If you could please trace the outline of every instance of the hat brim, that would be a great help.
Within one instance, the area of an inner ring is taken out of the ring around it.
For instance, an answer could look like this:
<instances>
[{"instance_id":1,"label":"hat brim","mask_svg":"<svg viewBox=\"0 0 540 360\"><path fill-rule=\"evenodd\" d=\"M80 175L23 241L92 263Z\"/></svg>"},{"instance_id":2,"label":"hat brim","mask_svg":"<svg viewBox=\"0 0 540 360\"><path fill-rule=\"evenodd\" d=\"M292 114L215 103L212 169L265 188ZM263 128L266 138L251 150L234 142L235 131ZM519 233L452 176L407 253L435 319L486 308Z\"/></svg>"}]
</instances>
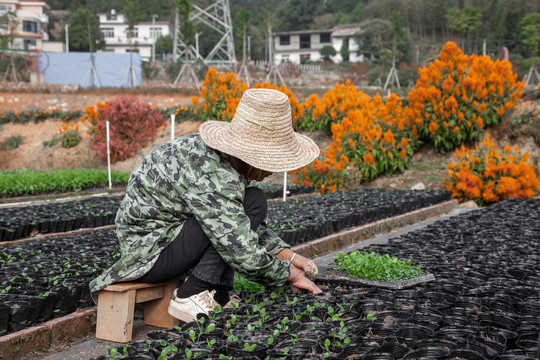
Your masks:
<instances>
[{"instance_id":1,"label":"hat brim","mask_svg":"<svg viewBox=\"0 0 540 360\"><path fill-rule=\"evenodd\" d=\"M281 172L293 170L306 166L319 156L320 150L313 140L303 134L294 133L297 144L293 144L289 141L275 142L270 145L262 144L256 141L250 141L247 139L237 139L228 131L231 123L227 122L214 120L209 120L202 123L199 127L199 133L203 141L210 147L240 159L253 167L270 172Z\"/></svg>"}]
</instances>

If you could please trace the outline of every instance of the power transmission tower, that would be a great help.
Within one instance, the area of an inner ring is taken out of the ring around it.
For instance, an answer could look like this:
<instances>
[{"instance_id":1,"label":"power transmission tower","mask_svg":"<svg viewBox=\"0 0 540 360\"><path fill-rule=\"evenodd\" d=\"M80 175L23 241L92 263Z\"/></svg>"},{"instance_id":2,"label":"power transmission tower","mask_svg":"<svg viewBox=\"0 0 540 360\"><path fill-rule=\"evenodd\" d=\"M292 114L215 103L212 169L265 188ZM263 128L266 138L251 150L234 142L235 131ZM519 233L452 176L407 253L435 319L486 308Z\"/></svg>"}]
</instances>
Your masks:
<instances>
[{"instance_id":1,"label":"power transmission tower","mask_svg":"<svg viewBox=\"0 0 540 360\"><path fill-rule=\"evenodd\" d=\"M398 75L397 74L397 70L395 66L395 57L394 55L392 62L392 67L390 70L384 86L383 89L386 89L390 82L390 86L393 87L394 83L394 80L396 83L398 88L401 88Z\"/></svg>"},{"instance_id":2,"label":"power transmission tower","mask_svg":"<svg viewBox=\"0 0 540 360\"><path fill-rule=\"evenodd\" d=\"M83 83L83 88L88 82L88 86L92 88L97 86L97 87L101 87L101 85L95 66L93 50L92 44L93 44L91 35L91 31L90 27L89 18L87 18L87 24L88 36L90 55L90 63L91 63L89 71Z\"/></svg>"},{"instance_id":3,"label":"power transmission tower","mask_svg":"<svg viewBox=\"0 0 540 360\"><path fill-rule=\"evenodd\" d=\"M177 7L176 11L175 22L175 28L177 29L175 41L176 45L174 49L178 49L182 50L179 55L185 55L185 60L177 76L171 86L171 87L175 87L179 83L183 76L187 74L189 78L186 83L192 81L195 85L198 91L200 91L199 80L191 65L190 59L193 52L193 46L187 47L185 43L182 41L183 37L179 29L179 12ZM178 43L180 43L181 47L177 47ZM176 61L176 56L174 58Z\"/></svg>"},{"instance_id":4,"label":"power transmission tower","mask_svg":"<svg viewBox=\"0 0 540 360\"><path fill-rule=\"evenodd\" d=\"M235 55L232 23L229 4L229 0L214 0L211 4L204 9L195 4L194 5L189 17L189 21L193 22L194 26L202 24L208 27L221 35L221 37L210 52L206 57L202 57L196 48L190 45L188 50L181 40L183 38L177 26L174 28L176 29L174 39L173 54L174 60L184 55L185 51L189 51L193 56L189 57L193 59L203 59L204 63L233 69L236 62Z\"/></svg>"},{"instance_id":5,"label":"power transmission tower","mask_svg":"<svg viewBox=\"0 0 540 360\"><path fill-rule=\"evenodd\" d=\"M246 56L246 25L244 22L243 27L243 51L242 64L238 74L242 78L244 78L249 88L251 85L250 86L250 81L249 70L248 72L246 61L247 63Z\"/></svg>"},{"instance_id":6,"label":"power transmission tower","mask_svg":"<svg viewBox=\"0 0 540 360\"><path fill-rule=\"evenodd\" d=\"M11 80L16 83L18 83L21 81L20 76L16 67L13 54L13 50L11 48L10 50L10 61L3 76L2 81L7 81L8 78L11 74Z\"/></svg>"},{"instance_id":7,"label":"power transmission tower","mask_svg":"<svg viewBox=\"0 0 540 360\"><path fill-rule=\"evenodd\" d=\"M269 57L269 71L266 77L266 83L272 83L277 85L277 79L279 79L284 86L286 86L277 66L276 67L274 63L273 50L273 41L272 28L269 20L268 23L268 39L269 45L268 43Z\"/></svg>"}]
</instances>

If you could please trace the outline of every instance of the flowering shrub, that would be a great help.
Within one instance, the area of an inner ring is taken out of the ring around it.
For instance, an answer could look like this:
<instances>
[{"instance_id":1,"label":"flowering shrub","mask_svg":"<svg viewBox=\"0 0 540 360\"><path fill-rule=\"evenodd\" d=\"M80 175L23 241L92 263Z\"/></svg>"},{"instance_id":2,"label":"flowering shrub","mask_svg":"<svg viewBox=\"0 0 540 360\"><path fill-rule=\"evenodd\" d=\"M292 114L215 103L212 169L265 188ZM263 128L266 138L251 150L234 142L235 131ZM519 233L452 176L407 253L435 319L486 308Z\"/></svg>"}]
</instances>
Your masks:
<instances>
[{"instance_id":1,"label":"flowering shrub","mask_svg":"<svg viewBox=\"0 0 540 360\"><path fill-rule=\"evenodd\" d=\"M296 183L315 186L322 192L334 191L354 186L358 186L361 180L369 181L382 173L389 175L398 170L403 171L414 151L416 136L416 127L406 115L400 98L393 94L385 101L378 94L372 99L362 92L358 92L359 96L355 100L356 104L339 123L333 123L331 127L333 140L328 151L322 153L322 160L316 160L311 164L294 172Z\"/></svg>"},{"instance_id":2,"label":"flowering shrub","mask_svg":"<svg viewBox=\"0 0 540 360\"><path fill-rule=\"evenodd\" d=\"M151 107L145 102L140 100L135 96L120 96L103 104L99 102L96 107L88 107L86 111L88 118L94 125L91 131L93 144L94 143L93 147L102 159L106 159L107 155L106 134L106 120L109 120L110 134L110 148L111 162L115 162L119 160L124 160L135 155L140 148L146 146L155 135L159 126L165 125L165 121L161 112Z\"/></svg>"},{"instance_id":3,"label":"flowering shrub","mask_svg":"<svg viewBox=\"0 0 540 360\"><path fill-rule=\"evenodd\" d=\"M248 88L247 83L242 83L241 79L233 72L219 72L214 68L210 68L207 73L203 81L200 95L202 102L196 95L192 99L192 104L198 108L197 113L201 121L210 120L223 120L230 121L234 115L237 106L244 91Z\"/></svg>"},{"instance_id":4,"label":"flowering shrub","mask_svg":"<svg viewBox=\"0 0 540 360\"><path fill-rule=\"evenodd\" d=\"M517 145L514 148L507 146L502 149L496 148L493 141L487 132L485 139L473 150L468 150L462 145L461 149L456 149L457 164L452 163L448 164L448 177L444 179L443 187L452 192L452 197L456 198L461 202L468 200L473 200L480 205L497 202L504 199L517 197L524 198L532 197L536 189L540 189L540 182L532 165L527 163L528 152L520 156Z\"/></svg>"},{"instance_id":5,"label":"flowering shrub","mask_svg":"<svg viewBox=\"0 0 540 360\"><path fill-rule=\"evenodd\" d=\"M11 122L12 123L24 124L31 121L38 122L43 121L54 118L55 119L60 119L65 121L76 120L83 114L79 108L71 111L62 111L57 108L54 108L49 110L43 110L37 109L20 112L9 112L3 113L0 117L0 124L7 123Z\"/></svg>"},{"instance_id":6,"label":"flowering shrub","mask_svg":"<svg viewBox=\"0 0 540 360\"><path fill-rule=\"evenodd\" d=\"M202 100L197 96L193 96L192 100L192 104L197 107L195 114L198 114L200 120L221 120L230 121L233 117L244 91L248 89L248 85L244 82L233 72L218 72L215 68L210 68L205 77L200 95ZM275 85L264 82L264 83L256 83L252 88L268 88L278 90L284 93L288 96L292 109L293 124L303 113L303 105L299 103L290 90L283 85L280 88Z\"/></svg>"},{"instance_id":7,"label":"flowering shrub","mask_svg":"<svg viewBox=\"0 0 540 360\"><path fill-rule=\"evenodd\" d=\"M78 132L79 128L79 125L75 123L72 119L69 124L67 123L60 127L59 130L62 147L67 148L73 147L80 143L81 137ZM86 120L81 116L79 121L83 122Z\"/></svg>"},{"instance_id":8,"label":"flowering shrub","mask_svg":"<svg viewBox=\"0 0 540 360\"><path fill-rule=\"evenodd\" d=\"M414 118L419 127L418 131L421 139L430 139L438 150L445 151L453 149L464 141L474 141L479 137L481 128L497 123L503 114L514 107L516 101L522 94L523 84L517 80L517 74L513 73L511 63L505 60L498 60L494 61L488 56L466 55L452 42L448 42L443 48L438 59L430 63L429 67L419 69L419 77L416 83L416 89L411 90L408 95L409 107L409 117Z\"/></svg>"},{"instance_id":9,"label":"flowering shrub","mask_svg":"<svg viewBox=\"0 0 540 360\"><path fill-rule=\"evenodd\" d=\"M348 78L345 84L336 83L335 87L326 92L321 99L315 94L311 94L306 100L304 104L305 111L299 122L298 126L307 131L323 130L331 134L331 125L334 123L339 123L347 114L349 110L357 109L364 100L370 96L358 90Z\"/></svg>"}]
</instances>

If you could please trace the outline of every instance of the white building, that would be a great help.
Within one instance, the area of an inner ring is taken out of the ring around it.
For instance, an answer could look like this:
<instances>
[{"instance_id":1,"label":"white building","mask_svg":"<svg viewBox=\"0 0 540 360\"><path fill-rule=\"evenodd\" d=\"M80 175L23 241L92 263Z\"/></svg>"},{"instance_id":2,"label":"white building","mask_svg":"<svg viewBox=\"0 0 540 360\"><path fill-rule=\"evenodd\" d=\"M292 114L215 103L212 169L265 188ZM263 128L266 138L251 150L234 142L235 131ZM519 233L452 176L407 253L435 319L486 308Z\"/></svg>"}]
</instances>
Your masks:
<instances>
[{"instance_id":1,"label":"white building","mask_svg":"<svg viewBox=\"0 0 540 360\"><path fill-rule=\"evenodd\" d=\"M155 42L160 36L164 36L171 35L171 30L170 23L166 21L148 21L136 23L132 34L128 33L128 24L127 19L123 14L117 13L113 8L110 13L102 13L98 14L99 18L100 29L104 35L105 45L104 51L118 53L126 53L130 51L130 39L132 44L131 46L134 52L139 52L142 59L148 60L152 58L152 49Z\"/></svg>"},{"instance_id":2,"label":"white building","mask_svg":"<svg viewBox=\"0 0 540 360\"><path fill-rule=\"evenodd\" d=\"M38 0L0 0L0 17L9 12L15 13L16 17L15 22L10 24L6 21L0 21L0 35L14 34L13 45L14 48L23 50L42 49L44 41L48 40L47 25L49 21L48 17L43 11L49 7L44 1Z\"/></svg>"},{"instance_id":3,"label":"white building","mask_svg":"<svg viewBox=\"0 0 540 360\"><path fill-rule=\"evenodd\" d=\"M322 59L320 51L324 46L329 45L333 46L336 51L337 55L330 58L335 62L341 62L342 58L340 52L344 42L347 41L349 46L349 61L354 62L363 62L364 58L360 51L359 46L354 39L354 35L361 30L358 24L347 24L345 25L337 25L333 29L280 32L274 34L274 59L275 63L288 62L299 64L304 60L308 60L314 62Z\"/></svg>"}]
</instances>

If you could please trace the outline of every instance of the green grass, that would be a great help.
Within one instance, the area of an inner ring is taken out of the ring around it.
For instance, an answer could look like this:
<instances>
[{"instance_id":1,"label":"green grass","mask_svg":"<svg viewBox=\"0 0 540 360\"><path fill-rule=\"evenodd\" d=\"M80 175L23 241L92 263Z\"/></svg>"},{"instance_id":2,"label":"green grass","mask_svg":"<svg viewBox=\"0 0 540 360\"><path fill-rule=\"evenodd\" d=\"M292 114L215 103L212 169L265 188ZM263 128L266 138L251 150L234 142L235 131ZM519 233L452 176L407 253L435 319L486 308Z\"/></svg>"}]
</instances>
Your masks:
<instances>
[{"instance_id":1,"label":"green grass","mask_svg":"<svg viewBox=\"0 0 540 360\"><path fill-rule=\"evenodd\" d=\"M265 287L264 286L246 279L237 273L235 273L234 278L234 290L245 290L255 292L259 292L259 291L263 292L265 291Z\"/></svg>"},{"instance_id":2,"label":"green grass","mask_svg":"<svg viewBox=\"0 0 540 360\"><path fill-rule=\"evenodd\" d=\"M106 170L88 169L90 170L78 169L55 170L48 172L39 172L23 169L24 170L4 171L0 171L0 196L10 197L11 196L30 196L42 194L59 193L70 191L76 192L100 186L104 188L108 186L108 174ZM130 173L112 172L111 176L113 184L120 184L125 185L129 179Z\"/></svg>"}]
</instances>

